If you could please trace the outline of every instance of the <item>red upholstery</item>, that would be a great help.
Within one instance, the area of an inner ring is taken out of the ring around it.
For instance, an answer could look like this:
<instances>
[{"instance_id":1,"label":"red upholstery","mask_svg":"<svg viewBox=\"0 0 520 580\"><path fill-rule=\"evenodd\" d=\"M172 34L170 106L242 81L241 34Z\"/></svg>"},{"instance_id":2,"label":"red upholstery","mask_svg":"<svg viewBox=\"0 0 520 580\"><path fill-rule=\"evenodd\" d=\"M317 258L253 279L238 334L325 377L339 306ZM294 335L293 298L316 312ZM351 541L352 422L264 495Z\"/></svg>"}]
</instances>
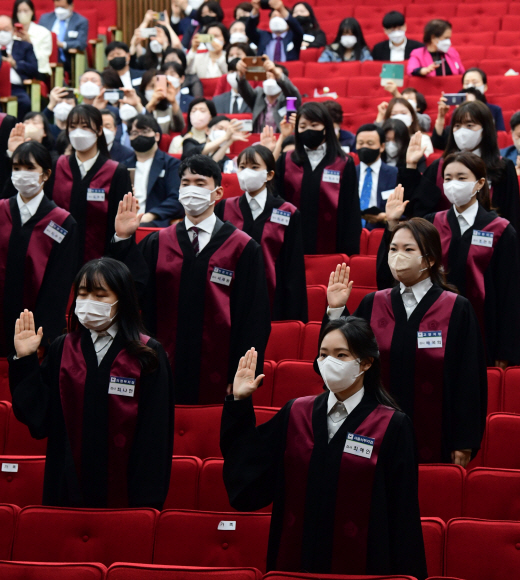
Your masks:
<instances>
[{"instance_id":1,"label":"red upholstery","mask_svg":"<svg viewBox=\"0 0 520 580\"><path fill-rule=\"evenodd\" d=\"M99 563L52 563L30 562L0 562L0 577L4 580L104 580L108 569L103 565Z\"/></svg>"},{"instance_id":2,"label":"red upholstery","mask_svg":"<svg viewBox=\"0 0 520 580\"><path fill-rule=\"evenodd\" d=\"M364 297L369 294L376 291L378 289L374 287L366 287L354 285L350 296L348 302L348 308L350 313L353 315Z\"/></svg>"},{"instance_id":3,"label":"red upholstery","mask_svg":"<svg viewBox=\"0 0 520 580\"><path fill-rule=\"evenodd\" d=\"M219 76L214 78L200 79L203 87L203 94L205 98L211 99L215 93L215 89L219 80Z\"/></svg>"},{"instance_id":4,"label":"red upholstery","mask_svg":"<svg viewBox=\"0 0 520 580\"><path fill-rule=\"evenodd\" d=\"M511 469L520 469L520 415L509 414L505 413L495 413L487 416L486 428L483 446L483 456L482 465L486 467L491 467Z\"/></svg>"},{"instance_id":5,"label":"red upholstery","mask_svg":"<svg viewBox=\"0 0 520 580\"><path fill-rule=\"evenodd\" d=\"M171 476L168 495L164 504L163 509L197 509L197 488L199 479L199 475L202 468L202 461L197 457L181 457L175 456L172 463Z\"/></svg>"},{"instance_id":6,"label":"red upholstery","mask_svg":"<svg viewBox=\"0 0 520 580\"><path fill-rule=\"evenodd\" d=\"M303 77L304 75L305 64L301 61L288 61L283 64L287 69L289 73L289 78L298 77Z\"/></svg>"},{"instance_id":7,"label":"red upholstery","mask_svg":"<svg viewBox=\"0 0 520 580\"><path fill-rule=\"evenodd\" d=\"M171 566L163 565L137 564L119 563L113 565L109 568L106 580L261 580L262 576L261 572L254 568L214 568Z\"/></svg>"},{"instance_id":8,"label":"red upholstery","mask_svg":"<svg viewBox=\"0 0 520 580\"><path fill-rule=\"evenodd\" d=\"M154 556L154 564L172 564L186 566L231 566L235 567L252 566L263 572L266 568L266 559L270 520L270 514L196 512L168 510L160 514L156 529ZM236 522L234 530L219 530L219 522Z\"/></svg>"},{"instance_id":9,"label":"red upholstery","mask_svg":"<svg viewBox=\"0 0 520 580\"><path fill-rule=\"evenodd\" d=\"M324 576L328 580L415 580L414 577L397 575L374 576L342 575L336 575L330 574L324 575L287 572L280 572L270 572L264 576L264 580L289 580L293 579L298 580L323 580Z\"/></svg>"},{"instance_id":10,"label":"red upholstery","mask_svg":"<svg viewBox=\"0 0 520 580\"><path fill-rule=\"evenodd\" d=\"M275 368L277 363L269 360L264 360L263 374L265 375L262 385L253 393L253 404L256 406L263 406L270 407L272 403L272 397L274 377Z\"/></svg>"},{"instance_id":11,"label":"red upholstery","mask_svg":"<svg viewBox=\"0 0 520 580\"><path fill-rule=\"evenodd\" d=\"M301 338L301 341L299 359L307 361L313 361L316 357L318 353L318 340L321 327L321 323L317 322L311 322L305 325Z\"/></svg>"},{"instance_id":12,"label":"red upholstery","mask_svg":"<svg viewBox=\"0 0 520 580\"><path fill-rule=\"evenodd\" d=\"M139 227L136 232L136 243L138 243L144 239L147 236L152 233L160 230L162 228L141 227Z\"/></svg>"},{"instance_id":13,"label":"red upholstery","mask_svg":"<svg viewBox=\"0 0 520 580\"><path fill-rule=\"evenodd\" d=\"M463 509L463 513L465 517L495 520L520 520L520 471L516 470L480 468L476 468L468 472L466 476Z\"/></svg>"},{"instance_id":14,"label":"red upholstery","mask_svg":"<svg viewBox=\"0 0 520 580\"><path fill-rule=\"evenodd\" d=\"M278 362L287 359L298 359L299 351L300 338L304 325L299 321L287 321L283 322L273 322L269 339L265 353L265 359Z\"/></svg>"},{"instance_id":15,"label":"red upholstery","mask_svg":"<svg viewBox=\"0 0 520 580\"><path fill-rule=\"evenodd\" d=\"M427 567L429 574L438 575L442 575L444 566L444 547L446 524L439 518L421 518L423 536L425 548Z\"/></svg>"},{"instance_id":16,"label":"red upholstery","mask_svg":"<svg viewBox=\"0 0 520 580\"><path fill-rule=\"evenodd\" d=\"M507 369L504 374L504 383L502 405L502 411L509 413L515 413L520 414L520 367L512 367Z\"/></svg>"},{"instance_id":17,"label":"red upholstery","mask_svg":"<svg viewBox=\"0 0 520 580\"><path fill-rule=\"evenodd\" d=\"M0 358L0 401L11 401L11 395L9 386L8 363L6 358Z\"/></svg>"},{"instance_id":18,"label":"red upholstery","mask_svg":"<svg viewBox=\"0 0 520 580\"><path fill-rule=\"evenodd\" d=\"M469 14L473 16L491 16L496 17L497 15L506 14L507 12L508 2L494 2L488 3L484 2L480 3L462 3L457 6L457 17L463 17Z\"/></svg>"},{"instance_id":19,"label":"red upholstery","mask_svg":"<svg viewBox=\"0 0 520 580\"><path fill-rule=\"evenodd\" d=\"M260 141L261 133L252 133L248 136L247 141L236 141L232 143L230 147L231 157L238 156L244 149L257 143ZM234 174L228 174L234 176L238 184L238 177ZM241 189L238 195L243 193ZM249 113L248 117L251 119L251 115ZM276 134L278 136L280 135Z\"/></svg>"},{"instance_id":20,"label":"red upholstery","mask_svg":"<svg viewBox=\"0 0 520 580\"><path fill-rule=\"evenodd\" d=\"M172 139L172 136L169 134L161 134L161 139L159 143L159 149L164 152L168 152Z\"/></svg>"},{"instance_id":21,"label":"red upholstery","mask_svg":"<svg viewBox=\"0 0 520 580\"><path fill-rule=\"evenodd\" d=\"M353 281L355 286L360 286L377 288L376 273L376 256L353 256L350 260L350 280Z\"/></svg>"},{"instance_id":22,"label":"red upholstery","mask_svg":"<svg viewBox=\"0 0 520 580\"><path fill-rule=\"evenodd\" d=\"M327 286L331 272L335 270L338 264L345 263L348 267L349 263L349 258L344 254L331 254L327 255L305 255L305 263L306 279L307 285L323 285Z\"/></svg>"},{"instance_id":23,"label":"red upholstery","mask_svg":"<svg viewBox=\"0 0 520 580\"><path fill-rule=\"evenodd\" d=\"M323 285L314 285L310 286L307 286L308 312L308 321L320 321L322 320L327 307L327 287Z\"/></svg>"},{"instance_id":24,"label":"red upholstery","mask_svg":"<svg viewBox=\"0 0 520 580\"><path fill-rule=\"evenodd\" d=\"M305 77L310 79L329 78L333 76L342 77L357 76L361 74L361 64L358 60L353 62L335 63L307 63L305 67Z\"/></svg>"},{"instance_id":25,"label":"red upholstery","mask_svg":"<svg viewBox=\"0 0 520 580\"><path fill-rule=\"evenodd\" d=\"M100 562L107 566L118 561L131 561L152 564L154 532L158 511L146 508L122 510L75 509L40 507L29 507L21 510L17 521L13 546L12 559L22 561L61 562L83 562L87 561Z\"/></svg>"},{"instance_id":26,"label":"red upholstery","mask_svg":"<svg viewBox=\"0 0 520 580\"><path fill-rule=\"evenodd\" d=\"M224 189L224 198L228 198L233 197L240 196L244 193L240 188L238 180L237 174L222 174L222 186Z\"/></svg>"},{"instance_id":27,"label":"red upholstery","mask_svg":"<svg viewBox=\"0 0 520 580\"><path fill-rule=\"evenodd\" d=\"M32 437L27 426L21 423L17 420L11 406L7 426L7 436L5 441L4 452L5 455L19 455L44 456L46 453L47 439L37 440Z\"/></svg>"},{"instance_id":28,"label":"red upholstery","mask_svg":"<svg viewBox=\"0 0 520 580\"><path fill-rule=\"evenodd\" d=\"M388 7L383 4L376 6L369 2L367 6L357 5L354 11L354 17L358 19L368 18L371 19L375 19L379 22L388 11ZM403 13L405 12L404 4L396 4L392 3L392 10L394 10Z\"/></svg>"},{"instance_id":29,"label":"red upholstery","mask_svg":"<svg viewBox=\"0 0 520 580\"><path fill-rule=\"evenodd\" d=\"M349 79L345 77L331 76L325 69L319 77L311 78L291 78L292 82L296 85L302 97L315 97L315 90L321 95L329 92L332 93L337 93L337 95L343 97L347 96L347 87L349 84Z\"/></svg>"},{"instance_id":30,"label":"red upholstery","mask_svg":"<svg viewBox=\"0 0 520 580\"><path fill-rule=\"evenodd\" d=\"M463 498L465 470L460 465L422 464L419 467L419 497L421 516L426 517L437 517L446 522L451 518L460 517L462 514L462 504Z\"/></svg>"},{"instance_id":31,"label":"red upholstery","mask_svg":"<svg viewBox=\"0 0 520 580\"><path fill-rule=\"evenodd\" d=\"M502 410L502 396L504 377L504 372L502 369L494 367L490 367L487 369L488 385L488 397L487 414L499 412Z\"/></svg>"},{"instance_id":32,"label":"red upholstery","mask_svg":"<svg viewBox=\"0 0 520 580\"><path fill-rule=\"evenodd\" d=\"M292 399L312 395L318 395L323 393L323 381L319 375L314 371L312 362L302 361L282 361L276 366L273 393L273 406L280 407Z\"/></svg>"},{"instance_id":33,"label":"red upholstery","mask_svg":"<svg viewBox=\"0 0 520 580\"><path fill-rule=\"evenodd\" d=\"M517 578L520 567L520 522L502 521L490 521L460 518L452 520L447 524L445 563L445 573L451 576L464 578L468 580L493 580Z\"/></svg>"},{"instance_id":34,"label":"red upholstery","mask_svg":"<svg viewBox=\"0 0 520 580\"><path fill-rule=\"evenodd\" d=\"M0 475L0 496L3 501L22 507L29 505L41 505L42 501L45 457L10 456L0 456L0 464L2 468ZM18 471L14 472L8 471L4 471L4 464L16 464Z\"/></svg>"},{"instance_id":35,"label":"red upholstery","mask_svg":"<svg viewBox=\"0 0 520 580\"><path fill-rule=\"evenodd\" d=\"M370 95L371 97L380 96L383 100L388 99L389 93L381 86L379 77L375 77L369 78L360 76L358 77L350 77L348 80L348 87L346 96L353 97L362 97L365 95ZM372 114L376 113L376 111Z\"/></svg>"},{"instance_id":36,"label":"red upholstery","mask_svg":"<svg viewBox=\"0 0 520 580\"><path fill-rule=\"evenodd\" d=\"M10 412L11 407L11 403L4 401L0 401L0 451L2 454L5 446L5 441L7 436L7 432L8 420Z\"/></svg>"},{"instance_id":37,"label":"red upholstery","mask_svg":"<svg viewBox=\"0 0 520 580\"><path fill-rule=\"evenodd\" d=\"M518 44L518 35L511 31L498 31L495 36L495 43L494 41L495 46L503 46L512 47Z\"/></svg>"},{"instance_id":38,"label":"red upholstery","mask_svg":"<svg viewBox=\"0 0 520 580\"><path fill-rule=\"evenodd\" d=\"M361 255L365 255L369 252L368 251L369 231L365 228L363 228L361 232L360 239L360 249L359 254Z\"/></svg>"},{"instance_id":39,"label":"red upholstery","mask_svg":"<svg viewBox=\"0 0 520 580\"><path fill-rule=\"evenodd\" d=\"M320 54L322 53L323 49L319 48L311 48L313 49L308 49L300 51L300 60L307 63L310 62L317 62L318 59Z\"/></svg>"},{"instance_id":40,"label":"red upholstery","mask_svg":"<svg viewBox=\"0 0 520 580\"><path fill-rule=\"evenodd\" d=\"M377 255L385 229L383 228L376 228L371 231L368 237L368 241L366 254L373 256L378 256Z\"/></svg>"},{"instance_id":41,"label":"red upholstery","mask_svg":"<svg viewBox=\"0 0 520 580\"><path fill-rule=\"evenodd\" d=\"M445 19L447 18L455 16L457 7L455 4L442 2L444 3L439 3L426 5L418 4L410 4L406 6L406 18L422 17L430 19L437 18L441 13Z\"/></svg>"},{"instance_id":42,"label":"red upholstery","mask_svg":"<svg viewBox=\"0 0 520 580\"><path fill-rule=\"evenodd\" d=\"M0 560L10 560L11 558L12 547L15 530L16 520L20 510L19 506L6 504L0 504Z\"/></svg>"},{"instance_id":43,"label":"red upholstery","mask_svg":"<svg viewBox=\"0 0 520 580\"><path fill-rule=\"evenodd\" d=\"M11 67L7 61L3 61L0 70L0 97L7 97L11 95L10 71ZM7 11L6 14L10 14Z\"/></svg>"}]
</instances>

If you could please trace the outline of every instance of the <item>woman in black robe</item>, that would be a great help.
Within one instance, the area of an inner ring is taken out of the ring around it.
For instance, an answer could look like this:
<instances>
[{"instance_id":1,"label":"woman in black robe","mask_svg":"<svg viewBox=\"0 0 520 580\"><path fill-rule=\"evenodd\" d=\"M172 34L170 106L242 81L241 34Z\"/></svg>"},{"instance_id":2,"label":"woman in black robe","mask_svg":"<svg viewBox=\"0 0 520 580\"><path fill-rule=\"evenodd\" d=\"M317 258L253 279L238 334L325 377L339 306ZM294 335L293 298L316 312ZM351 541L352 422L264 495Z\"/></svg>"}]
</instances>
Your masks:
<instances>
[{"instance_id":1,"label":"woman in black robe","mask_svg":"<svg viewBox=\"0 0 520 580\"><path fill-rule=\"evenodd\" d=\"M412 424L381 386L378 346L368 322L351 317L331 322L322 330L315 369L323 378L328 391L318 396L298 398L289 402L267 423L256 427L251 395L259 385L264 375L255 378L256 354L253 348L241 359L233 386L233 394L227 397L224 405L221 429L221 448L224 458L223 474L231 505L239 511L253 511L273 503L273 508L267 558L267 570L297 571L325 574L407 574L423 580L427 575L418 501L418 471Z\"/></svg>"}]
</instances>

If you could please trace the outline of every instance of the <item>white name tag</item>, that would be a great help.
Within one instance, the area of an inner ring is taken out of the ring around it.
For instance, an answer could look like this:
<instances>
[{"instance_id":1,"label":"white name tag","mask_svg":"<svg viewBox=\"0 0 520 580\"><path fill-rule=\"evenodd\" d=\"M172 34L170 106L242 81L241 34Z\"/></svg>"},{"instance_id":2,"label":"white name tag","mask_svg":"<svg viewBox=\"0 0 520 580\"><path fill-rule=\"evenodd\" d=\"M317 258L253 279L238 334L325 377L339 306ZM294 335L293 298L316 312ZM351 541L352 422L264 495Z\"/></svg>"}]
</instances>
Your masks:
<instances>
[{"instance_id":1,"label":"white name tag","mask_svg":"<svg viewBox=\"0 0 520 580\"><path fill-rule=\"evenodd\" d=\"M429 332L417 332L418 342L418 348L442 348L442 331L433 331Z\"/></svg>"},{"instance_id":2,"label":"white name tag","mask_svg":"<svg viewBox=\"0 0 520 580\"><path fill-rule=\"evenodd\" d=\"M140 86L142 82L142 78L140 77L138 78L133 78L131 82L132 86Z\"/></svg>"},{"instance_id":3,"label":"white name tag","mask_svg":"<svg viewBox=\"0 0 520 580\"><path fill-rule=\"evenodd\" d=\"M352 433L348 433L347 438L344 449L344 453L356 455L361 457L370 458L372 454L375 439L370 438L358 435Z\"/></svg>"},{"instance_id":4,"label":"white name tag","mask_svg":"<svg viewBox=\"0 0 520 580\"><path fill-rule=\"evenodd\" d=\"M290 222L291 214L290 212L284 211L277 209L273 209L271 217L271 222L280 224L286 226L288 226Z\"/></svg>"},{"instance_id":5,"label":"white name tag","mask_svg":"<svg viewBox=\"0 0 520 580\"><path fill-rule=\"evenodd\" d=\"M70 30L72 31L68 31L68 37L71 38L77 38L79 33L76 31Z\"/></svg>"},{"instance_id":6,"label":"white name tag","mask_svg":"<svg viewBox=\"0 0 520 580\"><path fill-rule=\"evenodd\" d=\"M170 121L170 117L168 116L164 116L160 117L157 117L156 119L158 123L166 123Z\"/></svg>"},{"instance_id":7,"label":"white name tag","mask_svg":"<svg viewBox=\"0 0 520 580\"><path fill-rule=\"evenodd\" d=\"M473 232L471 245L474 245L492 248L493 244L494 233L485 231L474 230Z\"/></svg>"},{"instance_id":8,"label":"white name tag","mask_svg":"<svg viewBox=\"0 0 520 580\"><path fill-rule=\"evenodd\" d=\"M382 200L388 200L389 196L394 192L394 189L389 190L383 191L381 193Z\"/></svg>"},{"instance_id":9,"label":"white name tag","mask_svg":"<svg viewBox=\"0 0 520 580\"><path fill-rule=\"evenodd\" d=\"M1 471L4 472L18 472L18 464L12 463L2 463L2 467Z\"/></svg>"},{"instance_id":10,"label":"white name tag","mask_svg":"<svg viewBox=\"0 0 520 580\"><path fill-rule=\"evenodd\" d=\"M130 378L111 376L110 379L108 394L132 397L134 396L135 392L136 379Z\"/></svg>"},{"instance_id":11,"label":"white name tag","mask_svg":"<svg viewBox=\"0 0 520 580\"><path fill-rule=\"evenodd\" d=\"M63 228L51 220L46 228L45 227L44 233L59 243L61 243L68 232Z\"/></svg>"},{"instance_id":12,"label":"white name tag","mask_svg":"<svg viewBox=\"0 0 520 580\"><path fill-rule=\"evenodd\" d=\"M236 530L236 521L220 521L218 526L218 530Z\"/></svg>"},{"instance_id":13,"label":"white name tag","mask_svg":"<svg viewBox=\"0 0 520 580\"><path fill-rule=\"evenodd\" d=\"M211 276L210 281L213 282L224 285L229 286L231 283L233 275L233 271L231 271L215 267L213 271Z\"/></svg>"},{"instance_id":14,"label":"white name tag","mask_svg":"<svg viewBox=\"0 0 520 580\"><path fill-rule=\"evenodd\" d=\"M350 147L348 146L341 146L341 149L346 153L350 153Z\"/></svg>"},{"instance_id":15,"label":"white name tag","mask_svg":"<svg viewBox=\"0 0 520 580\"><path fill-rule=\"evenodd\" d=\"M88 188L87 191L87 201L102 202L106 201L105 200L105 191L104 189L100 189Z\"/></svg>"},{"instance_id":16,"label":"white name tag","mask_svg":"<svg viewBox=\"0 0 520 580\"><path fill-rule=\"evenodd\" d=\"M189 87L183 87L185 88L181 88L180 93L184 95L188 95L189 93Z\"/></svg>"},{"instance_id":17,"label":"white name tag","mask_svg":"<svg viewBox=\"0 0 520 580\"><path fill-rule=\"evenodd\" d=\"M159 173L159 178L164 178L165 176L165 169L161 170L160 175Z\"/></svg>"},{"instance_id":18,"label":"white name tag","mask_svg":"<svg viewBox=\"0 0 520 580\"><path fill-rule=\"evenodd\" d=\"M281 117L285 117L287 113L287 111L286 107L281 107L283 108L278 109L278 111L277 111L280 116Z\"/></svg>"},{"instance_id":19,"label":"white name tag","mask_svg":"<svg viewBox=\"0 0 520 580\"><path fill-rule=\"evenodd\" d=\"M287 45L286 52L292 51L294 48L294 44L295 43L291 42Z\"/></svg>"},{"instance_id":20,"label":"white name tag","mask_svg":"<svg viewBox=\"0 0 520 580\"><path fill-rule=\"evenodd\" d=\"M334 183L339 184L340 182L340 171L335 170L331 170L325 169L323 173L322 181L325 182L330 183Z\"/></svg>"},{"instance_id":21,"label":"white name tag","mask_svg":"<svg viewBox=\"0 0 520 580\"><path fill-rule=\"evenodd\" d=\"M303 41L310 43L311 43L315 40L315 36L308 34L304 34L303 37Z\"/></svg>"}]
</instances>

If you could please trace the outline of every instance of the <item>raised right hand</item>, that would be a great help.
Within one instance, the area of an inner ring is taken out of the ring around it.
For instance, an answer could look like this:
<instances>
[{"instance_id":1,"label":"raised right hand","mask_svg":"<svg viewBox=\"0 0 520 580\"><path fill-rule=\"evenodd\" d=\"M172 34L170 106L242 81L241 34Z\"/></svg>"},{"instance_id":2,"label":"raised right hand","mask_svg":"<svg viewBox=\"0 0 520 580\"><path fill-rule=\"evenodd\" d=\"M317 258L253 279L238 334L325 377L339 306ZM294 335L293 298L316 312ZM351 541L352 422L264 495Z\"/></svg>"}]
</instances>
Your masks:
<instances>
[{"instance_id":1,"label":"raised right hand","mask_svg":"<svg viewBox=\"0 0 520 580\"><path fill-rule=\"evenodd\" d=\"M410 202L408 201L403 201L404 197L404 189L400 183L395 189L393 193L390 194L387 201L385 210L386 216L388 222L396 222L400 219L403 214L407 204Z\"/></svg>"},{"instance_id":2,"label":"raised right hand","mask_svg":"<svg viewBox=\"0 0 520 580\"><path fill-rule=\"evenodd\" d=\"M423 156L425 152L427 146L422 146L422 134L419 130L411 137L409 145L407 150L406 159L407 167L414 168Z\"/></svg>"},{"instance_id":3,"label":"raised right hand","mask_svg":"<svg viewBox=\"0 0 520 580\"><path fill-rule=\"evenodd\" d=\"M260 144L268 148L272 153L276 145L277 140L274 135L274 131L272 127L266 125L263 129L261 135L260 140Z\"/></svg>"},{"instance_id":4,"label":"raised right hand","mask_svg":"<svg viewBox=\"0 0 520 580\"><path fill-rule=\"evenodd\" d=\"M296 122L296 114L292 112L289 117L289 121L285 121L285 117L281 120L280 124L280 128L281 138L284 139L288 137L294 133Z\"/></svg>"},{"instance_id":5,"label":"raised right hand","mask_svg":"<svg viewBox=\"0 0 520 580\"><path fill-rule=\"evenodd\" d=\"M54 87L49 94L49 102L48 106L49 110L53 111L54 107L60 102L64 100L64 98L68 93L68 89L64 87Z\"/></svg>"},{"instance_id":6,"label":"raised right hand","mask_svg":"<svg viewBox=\"0 0 520 580\"><path fill-rule=\"evenodd\" d=\"M237 62L236 67L237 74L242 77L245 76L245 75L247 71L247 66L245 62L242 59Z\"/></svg>"},{"instance_id":7,"label":"raised right hand","mask_svg":"<svg viewBox=\"0 0 520 580\"><path fill-rule=\"evenodd\" d=\"M18 146L25 142L25 127L24 123L17 123L11 131L8 142L8 151L14 152Z\"/></svg>"},{"instance_id":8,"label":"raised right hand","mask_svg":"<svg viewBox=\"0 0 520 580\"><path fill-rule=\"evenodd\" d=\"M40 345L43 335L43 330L41 326L35 333L34 314L26 309L20 314L20 318L16 320L15 326L14 343L17 358L21 358L36 353Z\"/></svg>"},{"instance_id":9,"label":"raised right hand","mask_svg":"<svg viewBox=\"0 0 520 580\"><path fill-rule=\"evenodd\" d=\"M265 375L259 375L255 380L255 374L257 363L258 354L253 347L240 359L236 375L235 376L233 384L233 394L236 399L244 399L252 395L252 394L259 386L261 381Z\"/></svg>"},{"instance_id":10,"label":"raised right hand","mask_svg":"<svg viewBox=\"0 0 520 580\"><path fill-rule=\"evenodd\" d=\"M127 193L119 203L117 214L115 220L115 232L118 237L125 239L131 237L137 230L144 214L138 212L139 209L137 200L131 193Z\"/></svg>"},{"instance_id":11,"label":"raised right hand","mask_svg":"<svg viewBox=\"0 0 520 580\"><path fill-rule=\"evenodd\" d=\"M444 91L439 101L438 102L438 117L444 119L446 115L450 108L445 97L444 96Z\"/></svg>"},{"instance_id":12,"label":"raised right hand","mask_svg":"<svg viewBox=\"0 0 520 580\"><path fill-rule=\"evenodd\" d=\"M337 265L336 270L330 274L327 292L327 297L329 308L336 308L345 307L350 296L353 285L353 281L349 281L350 271L350 267L347 267L345 263Z\"/></svg>"}]
</instances>

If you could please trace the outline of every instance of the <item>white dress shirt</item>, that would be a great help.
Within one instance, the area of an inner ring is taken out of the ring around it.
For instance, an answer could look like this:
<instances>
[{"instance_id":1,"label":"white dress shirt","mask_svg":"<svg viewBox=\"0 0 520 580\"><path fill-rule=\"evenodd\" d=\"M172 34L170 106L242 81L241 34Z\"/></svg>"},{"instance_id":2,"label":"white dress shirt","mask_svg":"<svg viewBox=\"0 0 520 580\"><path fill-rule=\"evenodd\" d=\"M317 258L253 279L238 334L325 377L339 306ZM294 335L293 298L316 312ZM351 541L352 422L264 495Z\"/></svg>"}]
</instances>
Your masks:
<instances>
[{"instance_id":1,"label":"white dress shirt","mask_svg":"<svg viewBox=\"0 0 520 580\"><path fill-rule=\"evenodd\" d=\"M30 38L36 58L38 62L38 71L43 74L51 74L51 70L49 60L52 53L52 36L50 31L44 27L33 22L31 22L28 29L28 34Z\"/></svg>"},{"instance_id":2,"label":"white dress shirt","mask_svg":"<svg viewBox=\"0 0 520 580\"><path fill-rule=\"evenodd\" d=\"M407 42L406 36L404 42L399 46L393 45L392 41L389 41L390 51L390 62L400 62L405 60L405 49Z\"/></svg>"},{"instance_id":3,"label":"white dress shirt","mask_svg":"<svg viewBox=\"0 0 520 580\"><path fill-rule=\"evenodd\" d=\"M16 197L18 206L20 213L22 227L31 218L35 215L44 196L43 189L41 192L32 198L26 203L22 200L20 193L18 193Z\"/></svg>"},{"instance_id":4,"label":"white dress shirt","mask_svg":"<svg viewBox=\"0 0 520 580\"><path fill-rule=\"evenodd\" d=\"M142 211L145 211L146 205L148 183L149 179L149 175L154 158L153 156L142 162L136 160L136 165L134 179L134 189L135 195Z\"/></svg>"},{"instance_id":5,"label":"white dress shirt","mask_svg":"<svg viewBox=\"0 0 520 580\"><path fill-rule=\"evenodd\" d=\"M120 75L120 79L122 83L124 88L129 89L133 89L132 80L131 81L130 71L128 70L127 72L122 75Z\"/></svg>"},{"instance_id":6,"label":"white dress shirt","mask_svg":"<svg viewBox=\"0 0 520 580\"><path fill-rule=\"evenodd\" d=\"M113 325L109 327L106 331L98 332L94 330L90 330L91 335L93 342L94 348L99 366L104 357L106 353L109 349L118 331L118 326L115 322Z\"/></svg>"},{"instance_id":7,"label":"white dress shirt","mask_svg":"<svg viewBox=\"0 0 520 580\"><path fill-rule=\"evenodd\" d=\"M327 422L328 436L329 442L339 429L348 415L350 414L361 401L364 395L364 385L362 388L344 401L339 401L334 393L330 390L327 405Z\"/></svg>"},{"instance_id":8,"label":"white dress shirt","mask_svg":"<svg viewBox=\"0 0 520 580\"><path fill-rule=\"evenodd\" d=\"M372 186L369 204L368 207L369 208L378 206L377 199L377 190L379 175L381 167L382 162L380 156L370 167L372 171ZM368 166L364 163L360 161L360 174L358 188L358 192L360 199L363 189L363 187L366 175L366 171Z\"/></svg>"},{"instance_id":9,"label":"white dress shirt","mask_svg":"<svg viewBox=\"0 0 520 580\"><path fill-rule=\"evenodd\" d=\"M12 67L11 66L10 73L10 80L11 84L19 85L23 85L23 82L20 76L16 70ZM14 40L10 40L12 41L6 46L6 49L7 55L11 56Z\"/></svg>"},{"instance_id":10,"label":"white dress shirt","mask_svg":"<svg viewBox=\"0 0 520 580\"><path fill-rule=\"evenodd\" d=\"M252 213L253 219L256 220L260 214L264 211L267 197L267 190L266 188L253 198L247 191L245 194Z\"/></svg>"},{"instance_id":11,"label":"white dress shirt","mask_svg":"<svg viewBox=\"0 0 520 580\"><path fill-rule=\"evenodd\" d=\"M410 287L406 287L403 283L400 283L400 291L408 320L419 303L424 297L433 285L430 277L425 279Z\"/></svg>"},{"instance_id":12,"label":"white dress shirt","mask_svg":"<svg viewBox=\"0 0 520 580\"><path fill-rule=\"evenodd\" d=\"M235 92L232 88L230 98L230 104L228 113L233 115L233 105L236 97L237 106L239 112L242 105L244 101L243 100L243 99L238 92Z\"/></svg>"},{"instance_id":13,"label":"white dress shirt","mask_svg":"<svg viewBox=\"0 0 520 580\"><path fill-rule=\"evenodd\" d=\"M313 172L325 156L327 151L326 143L322 143L317 149L313 150L308 148L304 146L305 151L307 154Z\"/></svg>"},{"instance_id":14,"label":"white dress shirt","mask_svg":"<svg viewBox=\"0 0 520 580\"><path fill-rule=\"evenodd\" d=\"M94 157L83 162L80 161L76 152L76 161L77 161L81 176L83 180L84 178L88 172L93 166L97 160L99 155L99 150L98 152Z\"/></svg>"},{"instance_id":15,"label":"white dress shirt","mask_svg":"<svg viewBox=\"0 0 520 580\"><path fill-rule=\"evenodd\" d=\"M186 215L185 220L185 226L188 231L189 238L193 243L194 233L190 228L195 227L199 229L198 235L199 247L199 254L209 242L215 226L216 222L216 217L213 212L210 216L198 224L196 225L191 222L188 215Z\"/></svg>"},{"instance_id":16,"label":"white dress shirt","mask_svg":"<svg viewBox=\"0 0 520 580\"><path fill-rule=\"evenodd\" d=\"M51 30L51 31L55 33L59 39L60 23L61 21L57 18L56 19ZM66 25L65 26L65 30L68 31L68 28L72 14L72 11L70 15L65 21ZM62 41L63 46L63 50L67 50L67 44L64 39L63 43ZM65 36L67 39L67 32Z\"/></svg>"},{"instance_id":17,"label":"white dress shirt","mask_svg":"<svg viewBox=\"0 0 520 580\"><path fill-rule=\"evenodd\" d=\"M461 237L469 229L473 227L478 211L479 206L478 202L474 203L463 212L460 214L454 204L453 208L461 231Z\"/></svg>"}]
</instances>

